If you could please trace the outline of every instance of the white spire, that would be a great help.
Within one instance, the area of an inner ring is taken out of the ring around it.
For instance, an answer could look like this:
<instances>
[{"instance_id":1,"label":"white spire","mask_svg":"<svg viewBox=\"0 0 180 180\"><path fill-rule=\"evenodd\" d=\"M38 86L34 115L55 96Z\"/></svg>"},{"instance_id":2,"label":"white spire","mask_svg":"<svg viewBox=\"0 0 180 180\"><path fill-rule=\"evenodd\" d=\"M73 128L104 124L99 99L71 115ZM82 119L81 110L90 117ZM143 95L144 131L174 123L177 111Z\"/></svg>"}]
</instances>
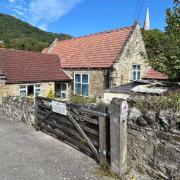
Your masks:
<instances>
[{"instance_id":1,"label":"white spire","mask_svg":"<svg viewBox=\"0 0 180 180\"><path fill-rule=\"evenodd\" d=\"M147 8L146 16L144 24L144 30L150 30L150 19L149 8Z\"/></svg>"}]
</instances>

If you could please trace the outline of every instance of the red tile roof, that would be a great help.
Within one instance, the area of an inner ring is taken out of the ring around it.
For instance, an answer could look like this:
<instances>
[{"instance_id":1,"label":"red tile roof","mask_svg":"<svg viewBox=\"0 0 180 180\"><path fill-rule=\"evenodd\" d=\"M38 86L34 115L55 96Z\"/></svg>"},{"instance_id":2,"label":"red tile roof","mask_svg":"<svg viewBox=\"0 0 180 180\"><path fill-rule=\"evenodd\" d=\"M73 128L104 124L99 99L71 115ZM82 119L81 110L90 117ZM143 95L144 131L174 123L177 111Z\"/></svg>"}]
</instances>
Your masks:
<instances>
[{"instance_id":1,"label":"red tile roof","mask_svg":"<svg viewBox=\"0 0 180 180\"><path fill-rule=\"evenodd\" d=\"M143 78L147 79L151 79L164 80L168 80L169 79L168 76L161 73L157 71L156 71L152 68L150 68L150 69L145 75Z\"/></svg>"},{"instance_id":2,"label":"red tile roof","mask_svg":"<svg viewBox=\"0 0 180 180\"><path fill-rule=\"evenodd\" d=\"M66 40L57 42L53 47L50 47L48 53L51 54L55 54L59 55L62 69L63 68L107 68L111 67L123 48L133 30L133 27L125 27L127 28L123 28L115 30L99 33L71 39L72 40Z\"/></svg>"},{"instance_id":3,"label":"red tile roof","mask_svg":"<svg viewBox=\"0 0 180 180\"><path fill-rule=\"evenodd\" d=\"M19 83L34 82L51 81L55 81L70 80L69 76L62 70L60 68L60 64L58 56L39 53L26 51L22 51L9 49L0 49L0 66L1 72L2 70L5 75L6 79L6 83Z\"/></svg>"}]
</instances>

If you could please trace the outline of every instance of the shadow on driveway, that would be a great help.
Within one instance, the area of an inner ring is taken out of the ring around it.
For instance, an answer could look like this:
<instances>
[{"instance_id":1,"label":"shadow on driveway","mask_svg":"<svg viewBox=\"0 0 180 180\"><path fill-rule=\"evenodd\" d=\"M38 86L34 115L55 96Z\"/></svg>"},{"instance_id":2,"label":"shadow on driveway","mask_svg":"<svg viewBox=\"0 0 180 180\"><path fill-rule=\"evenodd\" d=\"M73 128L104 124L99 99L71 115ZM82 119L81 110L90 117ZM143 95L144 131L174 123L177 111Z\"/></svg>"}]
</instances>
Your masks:
<instances>
[{"instance_id":1,"label":"shadow on driveway","mask_svg":"<svg viewBox=\"0 0 180 180\"><path fill-rule=\"evenodd\" d=\"M96 176L96 172L99 167L94 160L68 145L44 133L35 131L33 128L26 125L22 123L17 122L15 123L4 117L0 117L0 180L87 180L109 180L112 178Z\"/></svg>"}]
</instances>

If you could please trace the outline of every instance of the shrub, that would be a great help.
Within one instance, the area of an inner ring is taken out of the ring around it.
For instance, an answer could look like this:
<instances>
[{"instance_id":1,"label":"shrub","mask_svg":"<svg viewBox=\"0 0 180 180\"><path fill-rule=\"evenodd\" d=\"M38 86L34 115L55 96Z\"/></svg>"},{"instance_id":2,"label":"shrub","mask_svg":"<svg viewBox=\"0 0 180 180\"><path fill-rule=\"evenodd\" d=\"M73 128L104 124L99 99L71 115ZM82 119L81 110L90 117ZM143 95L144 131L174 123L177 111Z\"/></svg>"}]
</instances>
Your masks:
<instances>
[{"instance_id":1,"label":"shrub","mask_svg":"<svg viewBox=\"0 0 180 180\"><path fill-rule=\"evenodd\" d=\"M49 99L55 98L55 93L51 88L48 93L47 98L51 98Z\"/></svg>"},{"instance_id":2,"label":"shrub","mask_svg":"<svg viewBox=\"0 0 180 180\"><path fill-rule=\"evenodd\" d=\"M95 98L89 97L80 96L72 94L70 98L70 102L76 104L82 105L87 104L96 103L96 98L94 97Z\"/></svg>"},{"instance_id":3,"label":"shrub","mask_svg":"<svg viewBox=\"0 0 180 180\"><path fill-rule=\"evenodd\" d=\"M142 96L138 96L132 97L132 99L134 102L136 107L143 111L143 112L145 111L152 110L157 112L161 110L171 109L175 112L176 111L180 111L180 94L178 93L171 93L166 96L151 96L151 95L140 97Z\"/></svg>"}]
</instances>

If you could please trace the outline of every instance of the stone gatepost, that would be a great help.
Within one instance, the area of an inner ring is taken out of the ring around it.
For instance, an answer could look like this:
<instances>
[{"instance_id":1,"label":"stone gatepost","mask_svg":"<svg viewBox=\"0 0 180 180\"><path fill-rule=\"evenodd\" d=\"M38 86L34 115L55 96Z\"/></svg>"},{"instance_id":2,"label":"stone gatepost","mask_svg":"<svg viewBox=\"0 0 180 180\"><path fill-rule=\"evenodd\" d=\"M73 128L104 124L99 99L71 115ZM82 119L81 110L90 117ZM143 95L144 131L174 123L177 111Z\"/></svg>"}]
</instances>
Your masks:
<instances>
[{"instance_id":1,"label":"stone gatepost","mask_svg":"<svg viewBox=\"0 0 180 180\"><path fill-rule=\"evenodd\" d=\"M113 98L113 100L111 101L109 109L110 113L110 143L111 151L110 149L111 154L110 159L110 165L113 172L120 177L126 173L127 171L127 122L128 110L128 106L127 101L126 101L122 99Z\"/></svg>"}]
</instances>

